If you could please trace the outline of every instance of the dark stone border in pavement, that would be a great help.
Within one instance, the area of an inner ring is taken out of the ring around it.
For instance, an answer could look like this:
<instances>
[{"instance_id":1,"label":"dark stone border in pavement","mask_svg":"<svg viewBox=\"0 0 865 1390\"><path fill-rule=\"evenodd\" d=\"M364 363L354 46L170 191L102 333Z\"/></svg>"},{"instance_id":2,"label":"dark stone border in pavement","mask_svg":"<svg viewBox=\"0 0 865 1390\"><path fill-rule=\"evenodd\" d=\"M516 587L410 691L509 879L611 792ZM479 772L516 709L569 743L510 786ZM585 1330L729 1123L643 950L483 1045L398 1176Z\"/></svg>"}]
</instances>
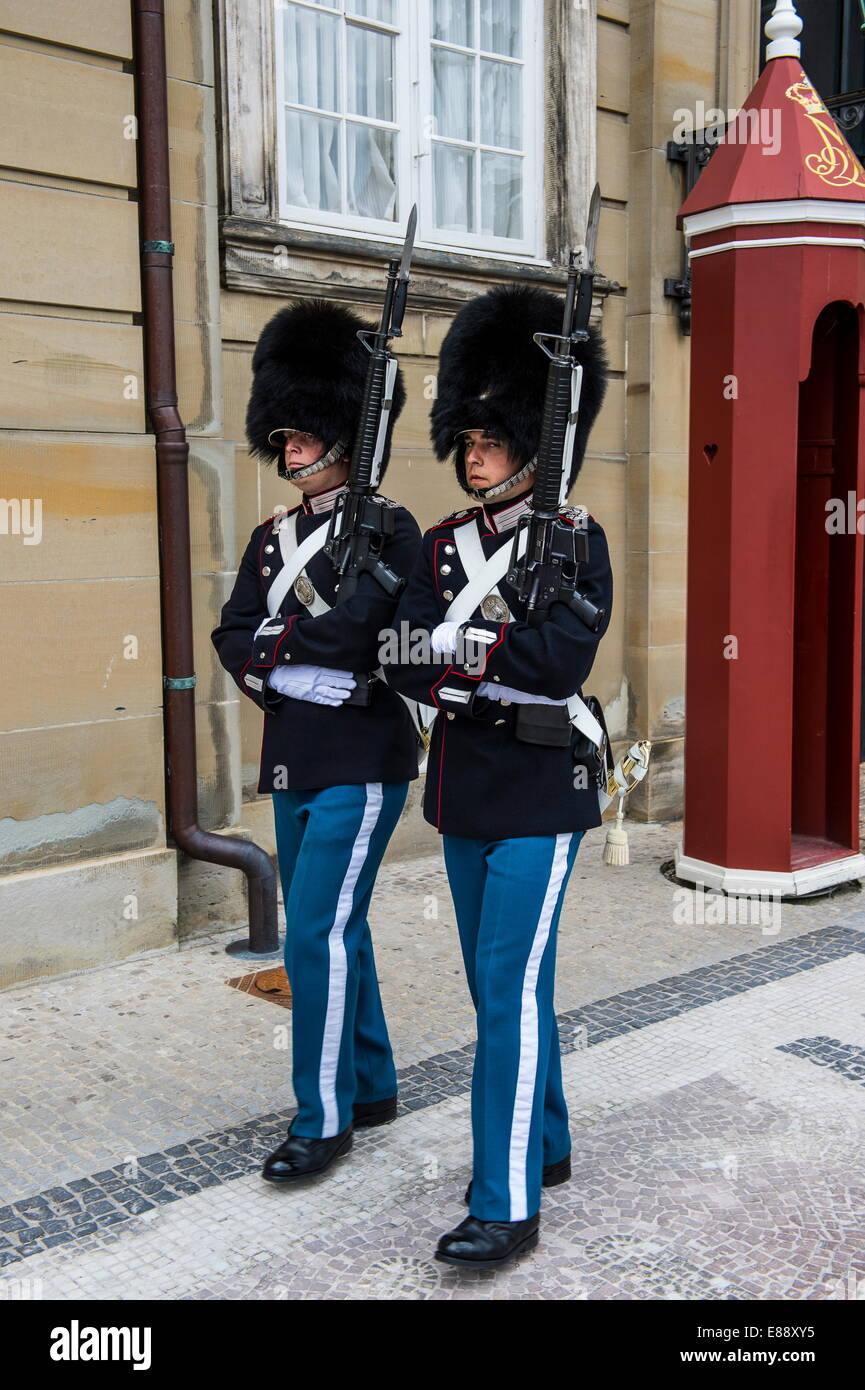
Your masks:
<instances>
[{"instance_id":1,"label":"dark stone border in pavement","mask_svg":"<svg viewBox=\"0 0 865 1390\"><path fill-rule=\"evenodd\" d=\"M282 1138L294 1109L260 1116L241 1125L219 1130L124 1164L59 1185L0 1208L0 1268L36 1254L102 1232L163 1205L253 1172ZM844 957L865 951L865 933L853 923L849 926L837 924L580 1006L558 1016L563 1054L591 1046ZM398 1073L401 1110L414 1112L470 1090L474 1043L405 1067ZM793 1052L801 1045L834 1044L832 1039L811 1039L781 1049ZM834 1068L856 1080L861 1078L839 1064ZM804 1050L797 1055L817 1057Z\"/></svg>"},{"instance_id":2,"label":"dark stone border in pavement","mask_svg":"<svg viewBox=\"0 0 865 1390\"><path fill-rule=\"evenodd\" d=\"M825 1034L811 1038L797 1039L788 1044L779 1045L777 1050L784 1051L811 1061L817 1065L826 1067L848 1080L854 1081L861 1086L865 1086L865 1048L856 1045L846 1044Z\"/></svg>"}]
</instances>

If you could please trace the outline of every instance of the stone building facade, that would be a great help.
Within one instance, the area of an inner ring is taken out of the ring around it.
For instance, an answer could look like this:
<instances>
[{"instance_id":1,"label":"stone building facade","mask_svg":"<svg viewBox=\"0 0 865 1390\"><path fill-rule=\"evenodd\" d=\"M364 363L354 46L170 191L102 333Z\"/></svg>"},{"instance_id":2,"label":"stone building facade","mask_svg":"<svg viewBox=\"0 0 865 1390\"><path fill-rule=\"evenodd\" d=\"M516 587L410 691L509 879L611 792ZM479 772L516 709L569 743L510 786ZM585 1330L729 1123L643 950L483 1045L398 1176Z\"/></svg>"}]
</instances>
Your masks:
<instances>
[{"instance_id":1,"label":"stone building facade","mask_svg":"<svg viewBox=\"0 0 865 1390\"><path fill-rule=\"evenodd\" d=\"M760 4L746 0L523 0L521 234L484 233L482 208L464 234L436 227L429 172L447 128L428 119L431 30L421 25L427 2L355 5L367 19L389 12L399 71L399 199L392 235L364 229L361 214L292 213L283 146L297 116L276 63L288 0L170 0L167 20L175 302L180 408L189 438L196 647L199 802L203 826L246 834L273 851L270 804L254 793L261 719L218 665L208 640L250 531L285 498L284 484L247 456L243 427L253 345L265 321L287 298L312 293L336 297L377 316L386 265L415 196L422 209L409 309L399 350L410 400L397 429L387 489L426 525L462 500L449 472L431 457L426 423L439 345L458 306L495 283L526 282L561 288L566 249L580 241L595 178L603 193L595 314L607 340L612 379L577 490L609 536L616 582L614 617L591 679L617 746L637 736L654 739L652 770L629 812L649 820L681 815L689 341L664 280L682 274L683 250L675 219L685 186L666 149L683 110L736 107L756 78ZM132 25L126 0L0 0L0 228L0 510L6 679L0 710L0 984L82 969L157 948L244 916L242 876L177 855L166 826L154 448L144 409ZM417 783L390 854L435 850L438 838L420 816ZM469 39L448 61L482 61ZM343 3L325 14L348 26Z\"/></svg>"}]
</instances>

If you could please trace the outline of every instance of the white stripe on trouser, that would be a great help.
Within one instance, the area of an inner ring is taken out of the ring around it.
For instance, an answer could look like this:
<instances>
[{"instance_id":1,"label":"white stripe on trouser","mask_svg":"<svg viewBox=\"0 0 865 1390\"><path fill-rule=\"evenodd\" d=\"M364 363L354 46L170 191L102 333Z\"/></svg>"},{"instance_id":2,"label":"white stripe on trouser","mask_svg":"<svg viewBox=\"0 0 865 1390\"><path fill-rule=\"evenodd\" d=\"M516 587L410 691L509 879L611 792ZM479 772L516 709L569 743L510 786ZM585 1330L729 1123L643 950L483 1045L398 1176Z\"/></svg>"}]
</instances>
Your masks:
<instances>
[{"instance_id":1,"label":"white stripe on trouser","mask_svg":"<svg viewBox=\"0 0 865 1390\"><path fill-rule=\"evenodd\" d=\"M329 961L328 999L319 1072L319 1090L323 1111L322 1138L333 1137L340 1131L336 1093L336 1079L343 1029L347 975L347 960L344 942L344 932L351 913L354 892L361 869L367 854L371 837L383 805L382 783L368 783L366 787L366 804L360 828L353 846L348 867L340 889L334 921L328 937Z\"/></svg>"},{"instance_id":2,"label":"white stripe on trouser","mask_svg":"<svg viewBox=\"0 0 865 1390\"><path fill-rule=\"evenodd\" d=\"M570 833L557 835L550 876L523 979L520 1018L520 1052L509 1148L509 1179L510 1221L526 1220L530 1214L527 1209L526 1162L534 1099L540 1045L549 1047L549 1038L540 1039L536 991L539 969L549 936L551 923L567 865L568 850L572 837Z\"/></svg>"}]
</instances>

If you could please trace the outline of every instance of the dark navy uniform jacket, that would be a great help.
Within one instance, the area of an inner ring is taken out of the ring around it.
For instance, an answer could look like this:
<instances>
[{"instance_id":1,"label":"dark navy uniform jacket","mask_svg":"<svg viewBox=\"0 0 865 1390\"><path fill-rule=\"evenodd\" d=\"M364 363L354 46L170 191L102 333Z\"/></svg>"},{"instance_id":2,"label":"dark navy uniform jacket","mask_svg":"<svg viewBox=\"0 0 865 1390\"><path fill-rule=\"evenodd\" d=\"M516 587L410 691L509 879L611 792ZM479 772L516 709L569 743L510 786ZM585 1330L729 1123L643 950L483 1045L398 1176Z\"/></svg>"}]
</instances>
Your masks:
<instances>
[{"instance_id":1,"label":"dark navy uniform jacket","mask_svg":"<svg viewBox=\"0 0 865 1390\"><path fill-rule=\"evenodd\" d=\"M418 777L416 732L403 700L380 680L373 681L373 701L367 706L325 706L283 695L266 683L275 666L310 664L354 672L373 672L379 665L379 631L392 625L396 604L371 575L361 574L354 596L330 612L312 617L290 587L273 622L267 624L270 634L253 640L253 634L268 616L266 593L283 567L275 516L255 529L240 565L235 585L211 637L220 659L241 690L265 712L258 791L301 790L370 782L403 782ZM420 551L421 537L416 521L406 509L382 498L394 511L395 531L382 547L382 559L399 575L407 578ZM336 577L331 561L319 550L304 569L320 596L333 606L336 599ZM297 540L301 542L314 530L329 523L330 510L315 512L307 499L286 514L298 513Z\"/></svg>"},{"instance_id":2,"label":"dark navy uniform jacket","mask_svg":"<svg viewBox=\"0 0 865 1390\"><path fill-rule=\"evenodd\" d=\"M596 782L575 786L573 747L549 747L518 741L513 728L518 707L477 694L480 681L499 683L524 692L562 700L580 691L591 670L599 642L609 624L612 605L612 577L605 532L591 516L586 529L590 560L578 570L578 589L607 612L598 631L593 633L565 603L553 603L548 620L538 629L525 623L525 608L505 578L497 586L515 619L509 623L486 620L478 608L469 625L490 635L486 643L472 646L470 672L447 657L426 666L405 658L411 651L402 646L396 663L384 665L391 686L437 709L426 775L424 815L442 834L483 839L552 835L601 825ZM395 620L396 630L435 629L467 579L454 540L456 529L476 519L485 556L513 543L514 529L498 530L495 517L513 510L512 500L458 511L424 533L422 553L400 601Z\"/></svg>"}]
</instances>

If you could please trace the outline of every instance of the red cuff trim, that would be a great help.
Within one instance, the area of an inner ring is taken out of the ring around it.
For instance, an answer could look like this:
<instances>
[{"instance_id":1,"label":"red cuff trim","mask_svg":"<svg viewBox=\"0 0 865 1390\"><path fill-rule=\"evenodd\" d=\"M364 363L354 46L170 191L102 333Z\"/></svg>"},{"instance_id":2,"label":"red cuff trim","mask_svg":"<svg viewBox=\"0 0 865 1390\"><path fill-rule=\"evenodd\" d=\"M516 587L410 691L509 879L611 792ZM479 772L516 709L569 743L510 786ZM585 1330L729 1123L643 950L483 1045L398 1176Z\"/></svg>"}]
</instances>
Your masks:
<instances>
[{"instance_id":1,"label":"red cuff trim","mask_svg":"<svg viewBox=\"0 0 865 1390\"><path fill-rule=\"evenodd\" d=\"M487 665L492 653L503 641L506 624L501 624L498 639L485 651L483 667L479 674L475 676L470 675L463 670L458 670L455 664L451 663L431 688L430 693L433 702L438 710L442 708L437 699L435 693L437 687L453 673L458 678L479 682L484 679ZM461 625L461 630L471 624L472 620L466 620L465 624Z\"/></svg>"},{"instance_id":2,"label":"red cuff trim","mask_svg":"<svg viewBox=\"0 0 865 1390\"><path fill-rule=\"evenodd\" d=\"M257 692L247 685L243 679L248 667L253 663L251 657L244 665L236 679L241 691L256 703L263 705L263 700L264 684L261 691Z\"/></svg>"},{"instance_id":3,"label":"red cuff trim","mask_svg":"<svg viewBox=\"0 0 865 1390\"><path fill-rule=\"evenodd\" d=\"M276 657L280 644L289 636L293 622L298 615L294 614L289 617L284 633L277 640L274 646L273 653L274 660L272 664L275 665L276 661Z\"/></svg>"},{"instance_id":4,"label":"red cuff trim","mask_svg":"<svg viewBox=\"0 0 865 1390\"><path fill-rule=\"evenodd\" d=\"M484 674L490 658L490 657L497 647L503 643L504 633L506 625L501 624L498 639L487 649L484 662Z\"/></svg>"},{"instance_id":5,"label":"red cuff trim","mask_svg":"<svg viewBox=\"0 0 865 1390\"><path fill-rule=\"evenodd\" d=\"M250 659L255 666L261 668L273 668L276 664L276 656L280 645L290 633L292 624L298 615L294 614L288 618L285 630L282 634L276 641L274 645L272 655L273 659L269 662L264 660L260 660L256 661L252 658Z\"/></svg>"},{"instance_id":6,"label":"red cuff trim","mask_svg":"<svg viewBox=\"0 0 865 1390\"><path fill-rule=\"evenodd\" d=\"M437 700L435 692L438 687L446 677L447 670L435 683L431 688L430 695L433 702L437 709L442 709L442 707Z\"/></svg>"},{"instance_id":7,"label":"red cuff trim","mask_svg":"<svg viewBox=\"0 0 865 1390\"><path fill-rule=\"evenodd\" d=\"M483 667L480 673L476 676L469 675L465 672L458 673L468 679L480 681L484 678L486 670L490 657L495 650L503 641L505 625L501 625L499 635L496 641L491 645L484 648L484 656ZM470 625L474 620L468 620L464 626ZM449 669L454 670L453 664Z\"/></svg>"}]
</instances>

